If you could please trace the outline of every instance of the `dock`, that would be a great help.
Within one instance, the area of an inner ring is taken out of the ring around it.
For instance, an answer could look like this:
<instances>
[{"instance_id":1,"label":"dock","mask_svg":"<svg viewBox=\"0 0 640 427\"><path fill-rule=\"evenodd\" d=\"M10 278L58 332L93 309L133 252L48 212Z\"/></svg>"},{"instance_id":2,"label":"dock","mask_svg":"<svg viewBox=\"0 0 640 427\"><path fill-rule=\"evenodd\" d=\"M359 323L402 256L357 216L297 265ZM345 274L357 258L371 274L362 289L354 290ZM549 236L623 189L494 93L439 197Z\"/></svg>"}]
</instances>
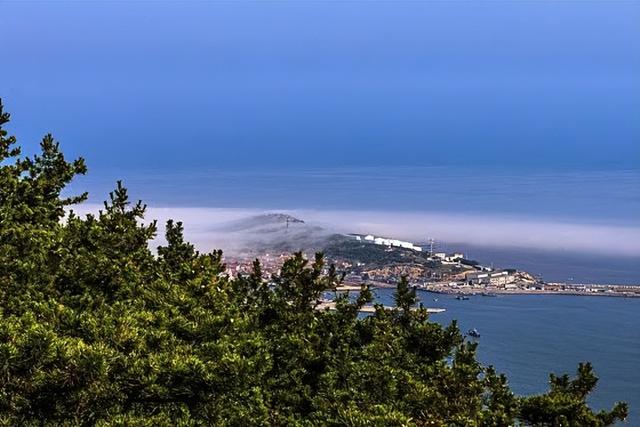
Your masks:
<instances>
[{"instance_id":1,"label":"dock","mask_svg":"<svg viewBox=\"0 0 640 427\"><path fill-rule=\"evenodd\" d=\"M316 310L336 310L336 301L322 301L317 307L316 305ZM358 310L362 313L375 313L375 306L370 305L366 305L362 307ZM447 310L443 308L425 308L429 314L433 314L442 313ZM391 310L397 307L391 306L383 306L384 309L388 309ZM413 307L412 310L417 310L419 307Z\"/></svg>"},{"instance_id":2,"label":"dock","mask_svg":"<svg viewBox=\"0 0 640 427\"><path fill-rule=\"evenodd\" d=\"M351 292L349 291L357 292L361 291L362 287L357 285L340 285L342 286L337 286L335 289L336 292Z\"/></svg>"}]
</instances>

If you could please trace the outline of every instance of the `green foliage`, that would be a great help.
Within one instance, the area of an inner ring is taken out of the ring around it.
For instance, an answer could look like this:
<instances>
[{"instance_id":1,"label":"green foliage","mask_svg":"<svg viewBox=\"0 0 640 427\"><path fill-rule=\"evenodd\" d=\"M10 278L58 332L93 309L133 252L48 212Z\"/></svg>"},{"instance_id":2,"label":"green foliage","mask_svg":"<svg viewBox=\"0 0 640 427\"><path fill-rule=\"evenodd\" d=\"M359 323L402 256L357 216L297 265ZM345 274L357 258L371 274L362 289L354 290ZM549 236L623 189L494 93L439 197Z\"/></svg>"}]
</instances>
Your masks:
<instances>
[{"instance_id":1,"label":"green foliage","mask_svg":"<svg viewBox=\"0 0 640 427\"><path fill-rule=\"evenodd\" d=\"M227 278L221 252L202 254L184 240L182 223L166 223L166 244L154 253L148 248L157 231L155 222L145 223L145 205L130 203L126 189L119 182L100 212L82 217L64 211L87 196L64 197L60 194L75 175L86 173L83 160L68 162L49 134L42 140L41 155L24 159L3 127L10 117L0 109L0 425L194 426L199 425L340 425L361 426L416 425L497 426L513 424L519 417L525 423L545 425L608 425L626 415L626 406L619 405L611 412L592 413L583 400L597 382L589 365L581 365L578 380L554 376L550 393L521 400L511 393L505 377L479 364L475 357L476 345L465 341L454 323L445 328L429 321L425 308L415 308L415 291L402 279L396 293L397 310L377 306L375 314L363 318L357 310L372 300L371 292L364 286L355 302L338 296L336 312L317 310L322 293L340 283L341 278L319 253L312 262L297 254L285 262L280 274L267 283L256 260L253 273L233 280Z\"/></svg>"},{"instance_id":2,"label":"green foliage","mask_svg":"<svg viewBox=\"0 0 640 427\"><path fill-rule=\"evenodd\" d=\"M580 363L578 369L576 377L572 379L566 374L561 376L550 375L550 389L548 393L542 395L522 398L521 410L522 418L533 425L552 426L598 427L611 425L618 420L625 419L628 414L628 408L626 403L622 402L617 403L611 411L602 411L596 414L588 408L585 401L590 392L594 390L598 380L590 363Z\"/></svg>"},{"instance_id":3,"label":"green foliage","mask_svg":"<svg viewBox=\"0 0 640 427\"><path fill-rule=\"evenodd\" d=\"M438 263L433 261L428 261L428 253L422 253L407 249L397 248L393 251L388 251L386 246L376 245L366 242L359 241L342 235L336 235L331 237L324 248L327 255L336 258L342 258L355 260L371 265L408 264L414 264L434 268L438 268Z\"/></svg>"}]
</instances>

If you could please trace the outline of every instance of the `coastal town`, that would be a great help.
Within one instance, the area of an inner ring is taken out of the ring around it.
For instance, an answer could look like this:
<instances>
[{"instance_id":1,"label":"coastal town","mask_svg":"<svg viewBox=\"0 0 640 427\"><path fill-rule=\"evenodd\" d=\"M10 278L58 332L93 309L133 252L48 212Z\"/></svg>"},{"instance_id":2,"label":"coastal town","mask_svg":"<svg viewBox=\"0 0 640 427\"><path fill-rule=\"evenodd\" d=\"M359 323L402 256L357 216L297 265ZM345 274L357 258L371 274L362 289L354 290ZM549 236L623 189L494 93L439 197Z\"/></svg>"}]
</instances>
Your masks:
<instances>
[{"instance_id":1,"label":"coastal town","mask_svg":"<svg viewBox=\"0 0 640 427\"><path fill-rule=\"evenodd\" d=\"M464 296L477 295L489 296L502 295L539 295L544 294L567 295L631 297L640 297L640 286L615 284L591 284L556 282L547 282L527 272L509 268L498 268L482 265L465 257L461 252L448 253L434 250L433 242L425 248L411 242L370 235L350 234L326 250L325 255L329 264L334 264L340 272L344 273L344 286L358 287L365 284L378 288L394 287L404 275L415 288L429 292ZM229 257L225 259L228 275L233 276L251 273L253 259L259 259L266 279L278 273L284 261L294 254L290 251L268 252L242 257ZM314 256L311 252L303 254L308 258Z\"/></svg>"}]
</instances>

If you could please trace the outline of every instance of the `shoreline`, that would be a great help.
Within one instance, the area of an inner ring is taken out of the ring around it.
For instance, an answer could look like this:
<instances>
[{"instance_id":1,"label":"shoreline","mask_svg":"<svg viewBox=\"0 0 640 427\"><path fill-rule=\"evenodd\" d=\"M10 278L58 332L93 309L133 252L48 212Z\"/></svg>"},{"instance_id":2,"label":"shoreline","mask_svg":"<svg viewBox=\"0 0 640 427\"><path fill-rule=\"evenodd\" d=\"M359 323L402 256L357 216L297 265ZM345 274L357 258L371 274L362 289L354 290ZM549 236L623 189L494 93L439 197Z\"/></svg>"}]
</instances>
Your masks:
<instances>
[{"instance_id":1,"label":"shoreline","mask_svg":"<svg viewBox=\"0 0 640 427\"><path fill-rule=\"evenodd\" d=\"M524 296L537 295L577 296L594 297L636 298L640 298L640 289L638 293L632 292L627 293L615 292L586 292L572 291L520 290L502 290L486 292L481 292L466 290L452 290L448 291L417 287L416 289L418 290L435 294L448 295L454 295L475 296L484 297L507 296L516 296L520 295Z\"/></svg>"},{"instance_id":2,"label":"shoreline","mask_svg":"<svg viewBox=\"0 0 640 427\"><path fill-rule=\"evenodd\" d=\"M478 296L490 297L497 296L534 295L582 296L591 297L639 298L640 298L640 285L598 285L594 284L584 285L579 285L554 283L545 285L564 287L564 289L518 289L480 288L473 288L466 286L450 286L447 284L419 285L415 286L417 290L436 294L451 295ZM395 289L397 285L384 282L369 281L367 282L372 288ZM363 284L349 283L344 284L349 287L359 287Z\"/></svg>"}]
</instances>

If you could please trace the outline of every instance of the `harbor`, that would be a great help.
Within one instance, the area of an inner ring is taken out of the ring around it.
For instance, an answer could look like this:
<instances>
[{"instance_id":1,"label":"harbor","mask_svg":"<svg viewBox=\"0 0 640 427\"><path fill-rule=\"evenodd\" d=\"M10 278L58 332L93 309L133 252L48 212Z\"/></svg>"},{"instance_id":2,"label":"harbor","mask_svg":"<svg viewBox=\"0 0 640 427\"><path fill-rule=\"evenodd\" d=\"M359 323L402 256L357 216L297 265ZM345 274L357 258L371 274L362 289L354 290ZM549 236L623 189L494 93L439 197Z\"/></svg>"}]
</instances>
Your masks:
<instances>
[{"instance_id":1,"label":"harbor","mask_svg":"<svg viewBox=\"0 0 640 427\"><path fill-rule=\"evenodd\" d=\"M577 284L556 282L550 283L520 284L516 283L513 287L485 286L475 286L453 282L437 283L423 283L415 285L417 289L440 294L459 295L470 296L468 295L481 296L514 295L557 295L580 296L607 297L640 298L640 285L617 285L595 284Z\"/></svg>"}]
</instances>

